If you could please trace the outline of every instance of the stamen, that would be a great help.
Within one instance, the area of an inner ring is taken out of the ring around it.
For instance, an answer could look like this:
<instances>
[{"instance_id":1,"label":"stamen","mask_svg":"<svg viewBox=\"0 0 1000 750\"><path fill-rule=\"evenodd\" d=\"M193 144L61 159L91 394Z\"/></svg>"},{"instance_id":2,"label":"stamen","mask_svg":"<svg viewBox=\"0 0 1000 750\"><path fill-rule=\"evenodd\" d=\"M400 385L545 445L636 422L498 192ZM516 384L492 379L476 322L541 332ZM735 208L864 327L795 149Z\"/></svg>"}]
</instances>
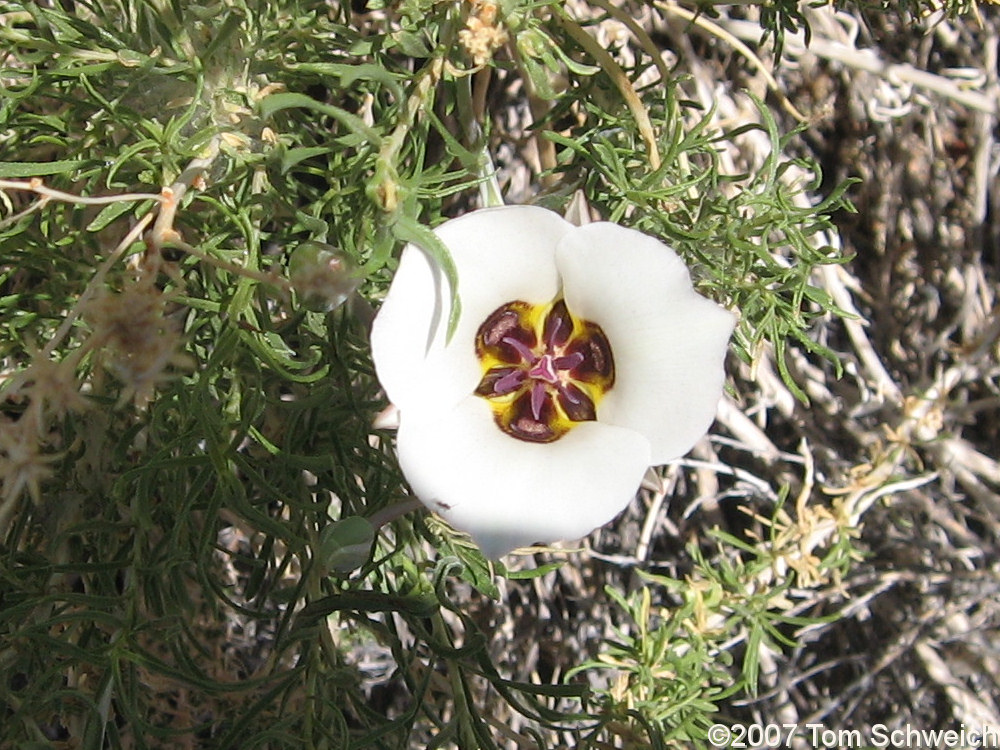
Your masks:
<instances>
[{"instance_id":1,"label":"stamen","mask_svg":"<svg viewBox=\"0 0 1000 750\"><path fill-rule=\"evenodd\" d=\"M485 398L490 398L494 396L504 396L520 388L527 376L523 368L514 366L498 366L487 371L477 387L475 393Z\"/></svg>"},{"instance_id":2,"label":"stamen","mask_svg":"<svg viewBox=\"0 0 1000 750\"><path fill-rule=\"evenodd\" d=\"M496 381L493 386L493 392L499 395L504 395L518 389L524 381L526 376L524 370L520 369L514 369Z\"/></svg>"},{"instance_id":3,"label":"stamen","mask_svg":"<svg viewBox=\"0 0 1000 750\"><path fill-rule=\"evenodd\" d=\"M560 396L564 398L574 405L580 405L585 397L579 389L566 385L564 385L559 391Z\"/></svg>"},{"instance_id":4,"label":"stamen","mask_svg":"<svg viewBox=\"0 0 1000 750\"><path fill-rule=\"evenodd\" d=\"M553 362L556 369L561 370L571 370L583 362L585 358L581 352L574 352L574 353L555 358Z\"/></svg>"},{"instance_id":5,"label":"stamen","mask_svg":"<svg viewBox=\"0 0 1000 750\"><path fill-rule=\"evenodd\" d=\"M512 337L503 337L502 341L515 349L525 362L532 363L538 358L530 348L520 341Z\"/></svg>"},{"instance_id":6,"label":"stamen","mask_svg":"<svg viewBox=\"0 0 1000 750\"><path fill-rule=\"evenodd\" d=\"M510 404L508 410L502 413L498 412L494 415L496 422L504 432L514 437L530 442L547 443L557 439L567 432L568 426L557 423L553 409L549 400L544 403L539 417L534 417L531 413L531 393L525 393Z\"/></svg>"},{"instance_id":7,"label":"stamen","mask_svg":"<svg viewBox=\"0 0 1000 750\"><path fill-rule=\"evenodd\" d=\"M532 413L536 421L540 419L542 407L545 401L547 394L545 386L539 382L535 382L532 387L531 396L531 407Z\"/></svg>"},{"instance_id":8,"label":"stamen","mask_svg":"<svg viewBox=\"0 0 1000 750\"><path fill-rule=\"evenodd\" d=\"M557 397L559 405L569 419L576 422L596 420L596 410L593 402L585 392L569 382L559 388Z\"/></svg>"},{"instance_id":9,"label":"stamen","mask_svg":"<svg viewBox=\"0 0 1000 750\"><path fill-rule=\"evenodd\" d=\"M496 309L478 329L475 341L475 351L484 367L484 374L474 393L489 401L498 427L512 437L530 442L545 443L559 439L577 423L596 420L596 404L614 384L614 362L610 343L598 324L573 317L562 298L547 306L534 305L521 301L510 302Z\"/></svg>"},{"instance_id":10,"label":"stamen","mask_svg":"<svg viewBox=\"0 0 1000 750\"><path fill-rule=\"evenodd\" d=\"M573 329L573 321L564 300L560 300L553 305L546 318L543 328L543 339L546 345L550 350L565 345L571 336Z\"/></svg>"}]
</instances>

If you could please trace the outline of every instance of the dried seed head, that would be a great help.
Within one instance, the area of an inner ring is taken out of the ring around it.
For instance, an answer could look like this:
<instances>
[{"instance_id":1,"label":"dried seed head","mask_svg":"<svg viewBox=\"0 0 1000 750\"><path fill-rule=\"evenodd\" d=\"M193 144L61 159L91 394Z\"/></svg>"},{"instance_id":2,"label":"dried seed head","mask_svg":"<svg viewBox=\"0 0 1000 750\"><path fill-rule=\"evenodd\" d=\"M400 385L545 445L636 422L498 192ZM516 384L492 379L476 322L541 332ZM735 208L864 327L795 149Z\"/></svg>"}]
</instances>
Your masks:
<instances>
[{"instance_id":1,"label":"dried seed head","mask_svg":"<svg viewBox=\"0 0 1000 750\"><path fill-rule=\"evenodd\" d=\"M40 482L52 474L50 464L58 459L58 455L42 453L40 440L26 420L13 421L0 414L0 499L6 502L17 498L25 488L36 503L40 501Z\"/></svg>"},{"instance_id":2,"label":"dried seed head","mask_svg":"<svg viewBox=\"0 0 1000 750\"><path fill-rule=\"evenodd\" d=\"M90 406L80 391L80 383L75 370L77 358L72 356L58 362L34 354L31 363L24 374L23 384L17 392L28 399L29 406L25 414L31 417L38 436L42 435L47 429L48 417L60 418L69 412L82 413Z\"/></svg>"},{"instance_id":3,"label":"dried seed head","mask_svg":"<svg viewBox=\"0 0 1000 750\"><path fill-rule=\"evenodd\" d=\"M165 295L149 281L141 280L119 293L107 291L87 306L86 317L93 327L95 344L103 350L108 367L127 387L122 399L132 397L139 406L148 403L158 383L162 381L168 365L182 366L189 365L190 359L178 350L181 340L177 325L165 316Z\"/></svg>"}]
</instances>

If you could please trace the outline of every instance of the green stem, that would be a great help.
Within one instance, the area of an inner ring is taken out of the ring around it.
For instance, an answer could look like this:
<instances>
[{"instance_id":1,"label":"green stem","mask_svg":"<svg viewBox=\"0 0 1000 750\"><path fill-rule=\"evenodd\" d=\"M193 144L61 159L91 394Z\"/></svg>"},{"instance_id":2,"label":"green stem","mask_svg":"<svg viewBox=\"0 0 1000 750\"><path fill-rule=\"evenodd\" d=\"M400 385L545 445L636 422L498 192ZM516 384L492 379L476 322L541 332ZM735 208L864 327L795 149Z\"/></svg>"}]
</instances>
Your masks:
<instances>
[{"instance_id":1,"label":"green stem","mask_svg":"<svg viewBox=\"0 0 1000 750\"><path fill-rule=\"evenodd\" d=\"M408 134L417 120L421 111L433 105L434 93L444 71L444 57L434 57L418 75L413 93L408 97L398 122L389 137L384 140L378 158L376 169L377 182L376 193L383 209L386 213L395 214L398 208L397 162Z\"/></svg>"}]
</instances>

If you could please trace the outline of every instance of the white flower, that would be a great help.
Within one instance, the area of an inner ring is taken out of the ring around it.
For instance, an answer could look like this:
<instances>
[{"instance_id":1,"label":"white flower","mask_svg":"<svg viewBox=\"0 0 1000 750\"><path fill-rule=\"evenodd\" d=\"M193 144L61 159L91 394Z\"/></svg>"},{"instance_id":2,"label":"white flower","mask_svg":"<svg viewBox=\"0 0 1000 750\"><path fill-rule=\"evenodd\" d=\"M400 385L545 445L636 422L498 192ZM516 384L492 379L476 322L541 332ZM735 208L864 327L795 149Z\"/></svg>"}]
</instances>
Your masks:
<instances>
[{"instance_id":1,"label":"white flower","mask_svg":"<svg viewBox=\"0 0 1000 750\"><path fill-rule=\"evenodd\" d=\"M416 496L456 528L470 533L487 556L494 559L519 546L581 537L612 519L632 500L647 468L683 456L711 425L724 381L723 361L735 320L732 314L694 292L686 266L671 249L648 235L607 222L576 227L551 211L528 205L479 210L442 224L434 231L450 251L457 269L462 313L453 338L445 343L451 292L441 268L414 244L405 248L388 294L374 323L371 340L378 378L399 413L397 448L401 467Z\"/></svg>"}]
</instances>

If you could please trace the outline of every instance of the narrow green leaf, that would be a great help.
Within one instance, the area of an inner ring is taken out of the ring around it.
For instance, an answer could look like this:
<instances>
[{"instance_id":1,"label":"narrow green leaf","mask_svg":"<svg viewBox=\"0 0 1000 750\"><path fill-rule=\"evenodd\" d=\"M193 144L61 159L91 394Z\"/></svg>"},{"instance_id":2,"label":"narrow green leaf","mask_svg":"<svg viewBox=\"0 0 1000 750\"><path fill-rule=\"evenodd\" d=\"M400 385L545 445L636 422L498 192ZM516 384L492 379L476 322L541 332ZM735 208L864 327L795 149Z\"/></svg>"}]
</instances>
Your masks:
<instances>
[{"instance_id":1,"label":"narrow green leaf","mask_svg":"<svg viewBox=\"0 0 1000 750\"><path fill-rule=\"evenodd\" d=\"M505 577L510 580L528 580L541 577L553 571L560 569L563 565L563 560L557 562L547 563L539 565L535 568L515 571L507 571Z\"/></svg>"},{"instance_id":2,"label":"narrow green leaf","mask_svg":"<svg viewBox=\"0 0 1000 750\"><path fill-rule=\"evenodd\" d=\"M28 178L67 173L84 166L87 162L83 160L61 160L49 162L0 162L0 178Z\"/></svg>"},{"instance_id":3,"label":"narrow green leaf","mask_svg":"<svg viewBox=\"0 0 1000 750\"><path fill-rule=\"evenodd\" d=\"M219 50L229 39L244 21L244 14L236 10L230 10L227 14L227 16L221 27L215 31L214 37L201 56L203 63L208 64Z\"/></svg>"},{"instance_id":4,"label":"narrow green leaf","mask_svg":"<svg viewBox=\"0 0 1000 750\"><path fill-rule=\"evenodd\" d=\"M259 104L260 115L263 119L267 119L277 112L286 109L306 109L321 113L331 117L339 122L353 132L363 137L377 149L381 146L382 138L376 131L364 123L361 118L341 108L319 102L306 95L292 92L283 92L270 95L261 100Z\"/></svg>"},{"instance_id":5,"label":"narrow green leaf","mask_svg":"<svg viewBox=\"0 0 1000 750\"><path fill-rule=\"evenodd\" d=\"M94 232L100 231L109 225L121 216L129 211L135 204L128 201L123 201L105 206L91 222L86 227L87 231Z\"/></svg>"},{"instance_id":6,"label":"narrow green leaf","mask_svg":"<svg viewBox=\"0 0 1000 750\"><path fill-rule=\"evenodd\" d=\"M330 148L326 146L318 146L314 147L301 147L289 149L281 156L281 173L286 174L295 166L306 160L329 152Z\"/></svg>"},{"instance_id":7,"label":"narrow green leaf","mask_svg":"<svg viewBox=\"0 0 1000 750\"><path fill-rule=\"evenodd\" d=\"M290 66L291 70L325 76L338 76L346 87L359 80L365 80L385 85L397 100L402 100L404 95L399 76L383 68L373 64L353 64L318 62L305 62Z\"/></svg>"}]
</instances>

